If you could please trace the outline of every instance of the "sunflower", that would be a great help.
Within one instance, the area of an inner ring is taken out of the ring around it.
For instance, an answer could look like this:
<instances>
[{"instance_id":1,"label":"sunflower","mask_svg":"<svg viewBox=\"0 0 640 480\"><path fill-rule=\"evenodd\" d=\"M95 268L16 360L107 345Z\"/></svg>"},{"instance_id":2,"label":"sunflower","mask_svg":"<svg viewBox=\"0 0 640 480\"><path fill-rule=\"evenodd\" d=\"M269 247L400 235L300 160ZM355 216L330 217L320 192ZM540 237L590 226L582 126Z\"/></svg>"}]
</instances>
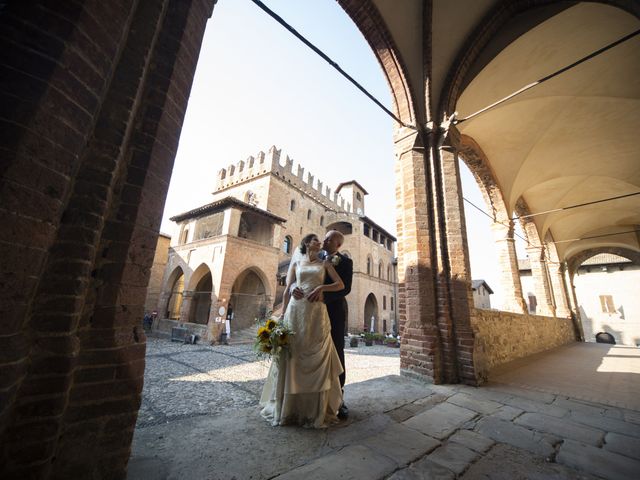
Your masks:
<instances>
[{"instance_id":1,"label":"sunflower","mask_svg":"<svg viewBox=\"0 0 640 480\"><path fill-rule=\"evenodd\" d=\"M277 325L277 323L275 320L271 319L269 319L266 323L266 325L265 326L268 331L272 331Z\"/></svg>"},{"instance_id":2,"label":"sunflower","mask_svg":"<svg viewBox=\"0 0 640 480\"><path fill-rule=\"evenodd\" d=\"M258 329L257 336L260 340L268 340L270 336L270 330L265 327L261 327Z\"/></svg>"}]
</instances>

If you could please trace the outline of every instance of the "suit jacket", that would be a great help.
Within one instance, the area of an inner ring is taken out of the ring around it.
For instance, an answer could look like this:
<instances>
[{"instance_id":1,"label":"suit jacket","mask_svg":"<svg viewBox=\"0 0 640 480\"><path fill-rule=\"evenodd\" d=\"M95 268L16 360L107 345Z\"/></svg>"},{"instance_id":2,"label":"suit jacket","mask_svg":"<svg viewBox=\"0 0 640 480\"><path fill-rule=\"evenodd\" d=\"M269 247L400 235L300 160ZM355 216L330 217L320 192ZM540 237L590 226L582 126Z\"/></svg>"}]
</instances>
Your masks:
<instances>
[{"instance_id":1,"label":"suit jacket","mask_svg":"<svg viewBox=\"0 0 640 480\"><path fill-rule=\"evenodd\" d=\"M350 293L352 285L353 263L351 259L338 252L336 255L341 259L336 266L334 263L334 268L344 284L344 289L334 292L324 292L324 302L329 308L329 305L344 299L344 297ZM325 280L325 284L329 284L334 282L329 275L326 275Z\"/></svg>"}]
</instances>

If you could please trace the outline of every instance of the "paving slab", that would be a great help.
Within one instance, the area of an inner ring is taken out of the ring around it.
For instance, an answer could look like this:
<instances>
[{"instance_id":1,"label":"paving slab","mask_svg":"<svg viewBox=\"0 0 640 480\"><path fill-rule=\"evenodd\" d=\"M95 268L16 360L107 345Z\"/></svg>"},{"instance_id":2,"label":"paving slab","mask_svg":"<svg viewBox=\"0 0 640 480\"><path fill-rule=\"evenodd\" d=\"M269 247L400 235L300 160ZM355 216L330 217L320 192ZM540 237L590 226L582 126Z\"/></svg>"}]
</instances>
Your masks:
<instances>
[{"instance_id":1,"label":"paving slab","mask_svg":"<svg viewBox=\"0 0 640 480\"><path fill-rule=\"evenodd\" d=\"M364 440L362 444L380 454L388 457L396 462L398 466L403 467L416 460L440 446L441 442L433 438L422 434L410 428L400 424L392 424L379 433Z\"/></svg>"},{"instance_id":2,"label":"paving slab","mask_svg":"<svg viewBox=\"0 0 640 480\"><path fill-rule=\"evenodd\" d=\"M431 386L421 382L396 375L388 375L357 383L350 384L345 387L345 400L350 412L349 420L356 421L368 418L375 414L389 411L418 400L432 395Z\"/></svg>"},{"instance_id":3,"label":"paving slab","mask_svg":"<svg viewBox=\"0 0 640 480\"><path fill-rule=\"evenodd\" d=\"M504 403L515 408L521 409L527 412L544 413L544 414L560 418L565 417L570 412L566 409L558 406L526 398L522 396L514 395L504 401Z\"/></svg>"},{"instance_id":4,"label":"paving slab","mask_svg":"<svg viewBox=\"0 0 640 480\"><path fill-rule=\"evenodd\" d=\"M503 406L500 403L490 400L476 398L464 393L457 393L446 399L449 403L472 410L478 413L487 414L491 414Z\"/></svg>"},{"instance_id":5,"label":"paving slab","mask_svg":"<svg viewBox=\"0 0 640 480\"><path fill-rule=\"evenodd\" d=\"M397 464L387 457L381 455L362 445L352 445L332 454L320 458L308 464L275 477L280 480L326 480L330 479L351 480L360 480L364 479L375 480L384 478L397 469Z\"/></svg>"},{"instance_id":6,"label":"paving slab","mask_svg":"<svg viewBox=\"0 0 640 480\"><path fill-rule=\"evenodd\" d=\"M272 427L259 416L259 411L254 407L227 412L229 414L210 417L194 417L173 421L169 424L157 425L135 430L132 449L134 453L130 461L132 467L127 480L149 480L154 478L135 466L150 462L151 453L167 462L155 466L156 471L164 466L164 478L171 480L195 479L222 480L252 478L269 478L311 461L318 457L333 452L326 446L327 432L293 427ZM278 449L277 445L287 445Z\"/></svg>"},{"instance_id":7,"label":"paving slab","mask_svg":"<svg viewBox=\"0 0 640 480\"><path fill-rule=\"evenodd\" d=\"M556 395L552 393L530 389L525 385L517 385L505 384L492 380L483 388L487 390L502 394L509 394L514 395L538 402L550 404L554 401Z\"/></svg>"},{"instance_id":8,"label":"paving slab","mask_svg":"<svg viewBox=\"0 0 640 480\"><path fill-rule=\"evenodd\" d=\"M469 430L459 430L449 438L449 442L455 442L480 453L483 453L490 449L495 443L495 441L477 433Z\"/></svg>"},{"instance_id":9,"label":"paving slab","mask_svg":"<svg viewBox=\"0 0 640 480\"><path fill-rule=\"evenodd\" d=\"M502 444L498 444L484 456L476 462L461 476L461 480L590 480L594 478L563 466L545 461L542 457L532 456L529 452L510 446Z\"/></svg>"},{"instance_id":10,"label":"paving slab","mask_svg":"<svg viewBox=\"0 0 640 480\"><path fill-rule=\"evenodd\" d=\"M479 457L478 453L460 444L452 442L448 442L437 449L428 456L428 459L434 463L438 464L459 475L467 469L471 463Z\"/></svg>"},{"instance_id":11,"label":"paving slab","mask_svg":"<svg viewBox=\"0 0 640 480\"><path fill-rule=\"evenodd\" d=\"M637 438L640 438L640 425L638 425L615 419L604 416L593 416L579 412L571 412L570 417L573 421L586 425L610 432L613 432Z\"/></svg>"},{"instance_id":12,"label":"paving slab","mask_svg":"<svg viewBox=\"0 0 640 480\"><path fill-rule=\"evenodd\" d=\"M507 405L503 405L502 407L495 412L491 414L491 416L500 419L509 421L513 420L525 412L523 411L525 410Z\"/></svg>"},{"instance_id":13,"label":"paving slab","mask_svg":"<svg viewBox=\"0 0 640 480\"><path fill-rule=\"evenodd\" d=\"M441 440L447 437L466 422L476 417L477 413L462 407L447 403L441 403L428 410L405 421L403 424L424 434Z\"/></svg>"},{"instance_id":14,"label":"paving slab","mask_svg":"<svg viewBox=\"0 0 640 480\"><path fill-rule=\"evenodd\" d=\"M453 472L440 465L432 462L426 457L408 467L394 473L388 480L454 480L456 476Z\"/></svg>"},{"instance_id":15,"label":"paving slab","mask_svg":"<svg viewBox=\"0 0 640 480\"><path fill-rule=\"evenodd\" d=\"M327 432L327 443L330 448L341 448L350 444L358 443L363 439L378 433L395 422L387 415L379 413L373 415L369 418L355 422L350 420L346 422L342 422L331 428Z\"/></svg>"},{"instance_id":16,"label":"paving slab","mask_svg":"<svg viewBox=\"0 0 640 480\"><path fill-rule=\"evenodd\" d=\"M436 405L446 400L448 397L440 393L433 393L427 397L418 399L413 402L387 412L386 413L397 422L400 423L418 414L423 412Z\"/></svg>"},{"instance_id":17,"label":"paving slab","mask_svg":"<svg viewBox=\"0 0 640 480\"><path fill-rule=\"evenodd\" d=\"M563 408L572 412L581 412L587 414L596 416L600 416L604 415L607 408L603 405L590 404L574 400L559 396L554 400L553 405Z\"/></svg>"},{"instance_id":18,"label":"paving slab","mask_svg":"<svg viewBox=\"0 0 640 480\"><path fill-rule=\"evenodd\" d=\"M608 433L605 437L605 443L602 448L609 451L620 454L640 461L640 439L615 433Z\"/></svg>"},{"instance_id":19,"label":"paving slab","mask_svg":"<svg viewBox=\"0 0 640 480\"><path fill-rule=\"evenodd\" d=\"M554 454L555 450L553 445L561 440L556 437L542 434L514 424L510 422L490 417L479 420L475 430L480 434L493 439L497 442L504 443L523 449L546 458L550 457Z\"/></svg>"},{"instance_id":20,"label":"paving slab","mask_svg":"<svg viewBox=\"0 0 640 480\"><path fill-rule=\"evenodd\" d=\"M640 461L636 460L605 450L570 440L566 440L561 444L556 460L557 462L568 466L572 468L597 475L610 480L638 480L640 471Z\"/></svg>"},{"instance_id":21,"label":"paving slab","mask_svg":"<svg viewBox=\"0 0 640 480\"><path fill-rule=\"evenodd\" d=\"M552 434L562 438L567 438L596 446L602 445L605 433L601 430L594 429L566 419L561 419L537 413L525 413L516 419L513 423L543 432Z\"/></svg>"}]
</instances>

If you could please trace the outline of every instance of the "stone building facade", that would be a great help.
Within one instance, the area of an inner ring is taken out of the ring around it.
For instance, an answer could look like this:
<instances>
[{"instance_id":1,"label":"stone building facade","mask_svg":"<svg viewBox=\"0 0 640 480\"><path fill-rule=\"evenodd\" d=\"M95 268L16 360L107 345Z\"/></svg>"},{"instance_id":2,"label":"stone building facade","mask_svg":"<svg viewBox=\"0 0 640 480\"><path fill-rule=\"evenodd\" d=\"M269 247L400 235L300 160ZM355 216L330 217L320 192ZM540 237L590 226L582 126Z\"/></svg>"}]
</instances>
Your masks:
<instances>
[{"instance_id":1,"label":"stone building facade","mask_svg":"<svg viewBox=\"0 0 640 480\"><path fill-rule=\"evenodd\" d=\"M396 238L365 215L365 189L356 181L343 182L333 191L301 166L296 164L287 156L282 159L281 151L273 146L267 153L262 152L220 170L212 203L174 217L176 231L170 248L157 310L161 313L158 328L166 330L178 324L214 342L228 319L231 333L250 327L270 310L278 308L281 302L287 268L293 253L306 233L316 233L320 238L330 229L340 230L346 238L341 250L354 261L353 289L347 298L349 314L345 333L366 331L387 332L396 331L397 289L394 256Z\"/></svg>"}]
</instances>

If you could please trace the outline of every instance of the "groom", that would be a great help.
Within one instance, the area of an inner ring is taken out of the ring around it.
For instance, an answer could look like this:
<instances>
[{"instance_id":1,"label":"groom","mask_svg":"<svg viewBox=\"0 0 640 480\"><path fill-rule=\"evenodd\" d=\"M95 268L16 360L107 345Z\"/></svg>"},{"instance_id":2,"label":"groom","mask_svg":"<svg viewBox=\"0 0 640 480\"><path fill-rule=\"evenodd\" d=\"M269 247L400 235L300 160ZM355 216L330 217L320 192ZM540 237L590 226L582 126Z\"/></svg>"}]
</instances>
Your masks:
<instances>
[{"instance_id":1,"label":"groom","mask_svg":"<svg viewBox=\"0 0 640 480\"><path fill-rule=\"evenodd\" d=\"M340 376L340 386L344 389L346 371L344 357L344 333L347 316L347 303L345 298L351 291L353 268L353 263L351 259L343 255L338 251L344 241L343 234L335 230L330 230L326 235L323 244L323 250L320 257L324 259L329 256L334 267L344 284L345 289L335 292L324 292L324 300L326 305L331 325L331 336L343 368L343 372ZM349 416L348 409L343 402L338 412L338 418L345 419ZM296 287L291 294L298 300L304 297L304 291ZM327 276L324 283L332 283L331 279ZM309 298L311 302L319 299L313 299Z\"/></svg>"}]
</instances>

